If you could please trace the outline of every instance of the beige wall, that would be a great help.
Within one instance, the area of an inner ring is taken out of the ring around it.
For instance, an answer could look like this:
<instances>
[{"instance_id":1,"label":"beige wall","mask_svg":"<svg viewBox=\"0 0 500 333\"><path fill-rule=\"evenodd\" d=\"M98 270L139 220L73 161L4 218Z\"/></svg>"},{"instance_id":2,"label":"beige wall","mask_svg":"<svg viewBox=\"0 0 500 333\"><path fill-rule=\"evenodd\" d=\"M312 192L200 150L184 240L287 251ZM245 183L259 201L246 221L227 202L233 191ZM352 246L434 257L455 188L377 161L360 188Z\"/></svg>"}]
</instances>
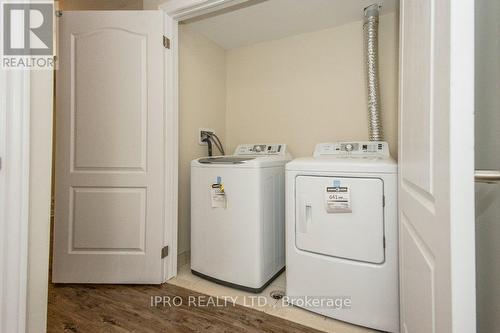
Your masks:
<instances>
[{"instance_id":1,"label":"beige wall","mask_svg":"<svg viewBox=\"0 0 500 333\"><path fill-rule=\"evenodd\" d=\"M500 141L500 44L498 40L500 33L500 1L478 0L475 4L476 29L475 34L475 168L482 169L500 170L500 154L498 154L498 145ZM491 184L476 184L475 194L476 198L476 276L477 322L478 332L496 332L500 326L500 290L498 281L500 281L500 265L498 265L500 254L500 186Z\"/></svg>"},{"instance_id":2,"label":"beige wall","mask_svg":"<svg viewBox=\"0 0 500 333\"><path fill-rule=\"evenodd\" d=\"M498 40L500 33L500 1L478 0L475 3L476 14L475 53L475 130L476 134L475 139L475 157L476 169L500 169L500 154L494 152L498 151L497 147L500 140L500 92L500 43Z\"/></svg>"},{"instance_id":3,"label":"beige wall","mask_svg":"<svg viewBox=\"0 0 500 333\"><path fill-rule=\"evenodd\" d=\"M62 10L139 10L143 8L143 0L59 0L59 8Z\"/></svg>"},{"instance_id":4,"label":"beige wall","mask_svg":"<svg viewBox=\"0 0 500 333\"><path fill-rule=\"evenodd\" d=\"M311 155L316 143L344 140L364 140L368 138L363 55L362 21L328 29L235 49L227 51L227 91L226 142L230 152L237 144L256 142L286 142L295 157ZM381 96L385 134L394 157L397 151L397 93L398 25L395 13L380 17L380 60Z\"/></svg>"},{"instance_id":5,"label":"beige wall","mask_svg":"<svg viewBox=\"0 0 500 333\"><path fill-rule=\"evenodd\" d=\"M179 231L178 248L179 254L190 249L190 161L197 157L206 156L207 152L206 146L198 145L197 137L199 128L205 127L214 129L221 140L225 141L225 104L226 96L225 81L226 77L225 60L225 50L201 35L192 31L186 26L180 25L179 36L179 118L179 138L180 142L179 155L179 221L178 225Z\"/></svg>"},{"instance_id":6,"label":"beige wall","mask_svg":"<svg viewBox=\"0 0 500 333\"><path fill-rule=\"evenodd\" d=\"M154 10L158 9L159 6L164 3L168 1L166 0L143 0L143 9L148 10Z\"/></svg>"}]
</instances>

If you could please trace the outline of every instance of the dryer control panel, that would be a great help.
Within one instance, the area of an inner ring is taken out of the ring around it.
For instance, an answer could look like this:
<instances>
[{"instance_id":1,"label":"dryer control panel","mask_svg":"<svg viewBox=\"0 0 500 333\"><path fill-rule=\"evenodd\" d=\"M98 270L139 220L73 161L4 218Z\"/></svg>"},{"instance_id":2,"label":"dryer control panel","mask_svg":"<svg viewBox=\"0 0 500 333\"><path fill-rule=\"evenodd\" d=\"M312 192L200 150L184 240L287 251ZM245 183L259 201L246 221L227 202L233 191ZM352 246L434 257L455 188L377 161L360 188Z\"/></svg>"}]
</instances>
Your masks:
<instances>
[{"instance_id":1,"label":"dryer control panel","mask_svg":"<svg viewBox=\"0 0 500 333\"><path fill-rule=\"evenodd\" d=\"M286 144L242 144L237 147L234 153L234 155L286 155Z\"/></svg>"},{"instance_id":2,"label":"dryer control panel","mask_svg":"<svg viewBox=\"0 0 500 333\"><path fill-rule=\"evenodd\" d=\"M356 157L360 156L375 157L390 157L388 142L378 141L354 141L352 142L323 143L316 144L314 153L314 157L329 156L333 156L344 157L349 156Z\"/></svg>"}]
</instances>

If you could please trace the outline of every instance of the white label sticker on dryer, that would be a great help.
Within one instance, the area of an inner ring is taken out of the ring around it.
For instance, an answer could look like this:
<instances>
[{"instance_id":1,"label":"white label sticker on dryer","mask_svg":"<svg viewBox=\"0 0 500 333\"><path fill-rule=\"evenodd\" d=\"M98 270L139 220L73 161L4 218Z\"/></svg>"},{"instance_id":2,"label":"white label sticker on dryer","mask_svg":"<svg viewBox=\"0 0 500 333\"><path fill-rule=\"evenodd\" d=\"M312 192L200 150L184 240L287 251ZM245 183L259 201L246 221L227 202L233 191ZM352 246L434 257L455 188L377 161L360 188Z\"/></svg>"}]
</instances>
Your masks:
<instances>
[{"instance_id":1,"label":"white label sticker on dryer","mask_svg":"<svg viewBox=\"0 0 500 333\"><path fill-rule=\"evenodd\" d=\"M351 205L350 196L350 191L349 186L333 186L331 187L326 187L325 198L325 205L327 213L352 213Z\"/></svg>"},{"instance_id":2,"label":"white label sticker on dryer","mask_svg":"<svg viewBox=\"0 0 500 333\"><path fill-rule=\"evenodd\" d=\"M212 184L211 187L211 204L212 208L226 208L227 206L227 202L226 195L223 184L218 183L220 184Z\"/></svg>"}]
</instances>

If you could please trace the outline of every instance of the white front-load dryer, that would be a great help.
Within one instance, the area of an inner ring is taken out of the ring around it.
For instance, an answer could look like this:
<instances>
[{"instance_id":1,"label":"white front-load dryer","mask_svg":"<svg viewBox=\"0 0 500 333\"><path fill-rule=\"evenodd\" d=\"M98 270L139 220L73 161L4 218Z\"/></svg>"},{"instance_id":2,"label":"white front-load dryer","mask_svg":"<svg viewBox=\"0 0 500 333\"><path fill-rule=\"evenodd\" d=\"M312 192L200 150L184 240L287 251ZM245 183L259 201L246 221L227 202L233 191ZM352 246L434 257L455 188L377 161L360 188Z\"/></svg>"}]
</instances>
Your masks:
<instances>
[{"instance_id":1,"label":"white front-load dryer","mask_svg":"<svg viewBox=\"0 0 500 333\"><path fill-rule=\"evenodd\" d=\"M286 261L287 271L286 288L287 300L292 304L323 315L356 324L388 332L399 332L398 252L397 211L397 164L389 155L387 142L345 142L317 145L313 157L296 159L286 165Z\"/></svg>"},{"instance_id":2,"label":"white front-load dryer","mask_svg":"<svg viewBox=\"0 0 500 333\"><path fill-rule=\"evenodd\" d=\"M196 159L191 162L191 269L194 274L218 283L253 292L259 292L284 270L285 262L285 165L291 159L285 144L249 144L238 146L233 156L210 157Z\"/></svg>"}]
</instances>

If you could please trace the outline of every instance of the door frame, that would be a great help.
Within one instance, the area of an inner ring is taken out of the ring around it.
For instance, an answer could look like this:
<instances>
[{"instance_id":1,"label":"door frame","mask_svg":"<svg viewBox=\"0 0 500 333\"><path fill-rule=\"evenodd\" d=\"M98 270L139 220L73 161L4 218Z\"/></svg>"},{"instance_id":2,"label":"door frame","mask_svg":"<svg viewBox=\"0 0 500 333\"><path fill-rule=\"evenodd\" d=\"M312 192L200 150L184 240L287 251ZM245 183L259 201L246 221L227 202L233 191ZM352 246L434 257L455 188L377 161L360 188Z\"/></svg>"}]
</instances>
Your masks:
<instances>
[{"instance_id":1,"label":"door frame","mask_svg":"<svg viewBox=\"0 0 500 333\"><path fill-rule=\"evenodd\" d=\"M164 239L170 247L169 255L164 266L164 281L169 280L177 275L178 237L178 159L179 141L178 137L179 105L179 93L178 56L179 46L178 25L183 20L194 18L218 10L243 3L250 0L167 0L158 8L164 12L164 34L170 41L170 49L166 56L166 93L165 97L166 113L166 151L167 161L165 179L165 209L166 217Z\"/></svg>"},{"instance_id":2,"label":"door frame","mask_svg":"<svg viewBox=\"0 0 500 333\"><path fill-rule=\"evenodd\" d=\"M30 192L29 187L30 163L30 81L31 74L29 70L10 71L6 70L0 70L0 93L2 102L0 106L0 133L5 133L5 136L0 138L0 155L2 159L0 171L0 238L3 245L0 249L0 266L10 274L0 274L0 331L19 332L24 332L27 325L28 284L28 253ZM9 174L5 174L8 169Z\"/></svg>"}]
</instances>

